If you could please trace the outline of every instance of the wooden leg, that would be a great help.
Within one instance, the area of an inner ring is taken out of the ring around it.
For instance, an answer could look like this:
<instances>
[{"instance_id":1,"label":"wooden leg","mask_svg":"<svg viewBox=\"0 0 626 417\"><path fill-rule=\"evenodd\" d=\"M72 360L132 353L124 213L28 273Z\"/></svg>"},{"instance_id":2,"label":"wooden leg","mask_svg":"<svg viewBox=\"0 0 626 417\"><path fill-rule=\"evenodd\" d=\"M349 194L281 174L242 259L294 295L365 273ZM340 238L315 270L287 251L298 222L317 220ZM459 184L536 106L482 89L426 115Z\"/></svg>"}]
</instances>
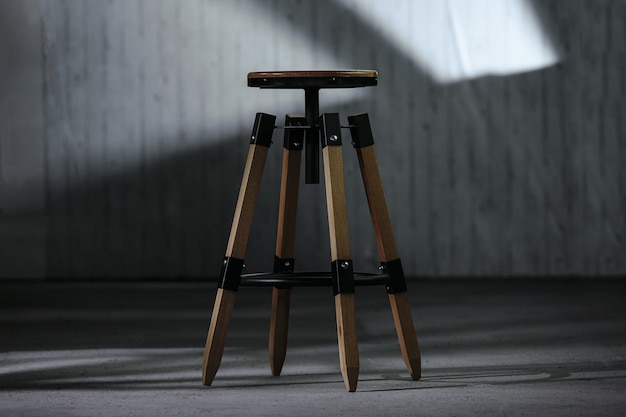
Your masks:
<instances>
[{"instance_id":1,"label":"wooden leg","mask_svg":"<svg viewBox=\"0 0 626 417\"><path fill-rule=\"evenodd\" d=\"M331 255L333 261L340 259L350 259L350 249L349 232L347 219L345 190L342 155L342 151L340 146L326 146L323 150L326 194L330 237Z\"/></svg>"},{"instance_id":2,"label":"wooden leg","mask_svg":"<svg viewBox=\"0 0 626 417\"><path fill-rule=\"evenodd\" d=\"M345 386L349 392L354 392L357 386L359 371L359 357L356 327L354 297L354 293L340 293L335 296L335 301L337 328L339 345L339 352L340 366Z\"/></svg>"},{"instance_id":3,"label":"wooden leg","mask_svg":"<svg viewBox=\"0 0 626 417\"><path fill-rule=\"evenodd\" d=\"M263 146L252 144L250 148L236 207L226 252L226 257L231 257L239 259L244 259L253 217L266 159L268 148Z\"/></svg>"},{"instance_id":4,"label":"wooden leg","mask_svg":"<svg viewBox=\"0 0 626 417\"><path fill-rule=\"evenodd\" d=\"M365 113L348 117L354 145L356 149L373 225L382 266L386 269L391 278L388 287L389 298L403 358L412 378L419 379L421 372L421 364L420 353L406 290L406 284L399 257L394 237L374 148L373 140L368 115Z\"/></svg>"},{"instance_id":5,"label":"wooden leg","mask_svg":"<svg viewBox=\"0 0 626 417\"><path fill-rule=\"evenodd\" d=\"M299 187L301 157L304 139L304 130L285 129L282 171L277 233L276 242L274 272L293 272L297 206ZM272 307L269 337L269 358L272 375L276 376L280 375L286 355L291 288L273 288ZM288 115L285 122L286 126L307 126L306 118L302 116Z\"/></svg>"},{"instance_id":6,"label":"wooden leg","mask_svg":"<svg viewBox=\"0 0 626 417\"><path fill-rule=\"evenodd\" d=\"M235 296L236 292L219 288L216 297L210 325L204 352L202 381L204 385L210 386L220 365L226 337L234 304Z\"/></svg>"},{"instance_id":7,"label":"wooden leg","mask_svg":"<svg viewBox=\"0 0 626 417\"><path fill-rule=\"evenodd\" d=\"M363 182L374 229L380 258L382 262L390 261L399 258L387 205L377 161L367 114L349 117L350 124L355 126L352 131L353 142L355 146L356 150ZM362 120L364 116L366 120ZM364 142L366 146L362 145Z\"/></svg>"},{"instance_id":8,"label":"wooden leg","mask_svg":"<svg viewBox=\"0 0 626 417\"><path fill-rule=\"evenodd\" d=\"M335 114L324 114L322 118L322 131L324 147L323 152L326 194L331 252L334 276L336 317L339 351L340 366L346 388L351 392L355 391L357 386L359 369L359 360L354 302L354 280L350 255L349 234L346 207L346 202L339 117Z\"/></svg>"},{"instance_id":9,"label":"wooden leg","mask_svg":"<svg viewBox=\"0 0 626 417\"><path fill-rule=\"evenodd\" d=\"M272 299L272 306L269 341L269 357L271 370L273 376L279 376L281 372L286 356L287 341L289 314L290 305L291 289L285 289L273 288Z\"/></svg>"},{"instance_id":10,"label":"wooden leg","mask_svg":"<svg viewBox=\"0 0 626 417\"><path fill-rule=\"evenodd\" d=\"M224 348L228 328L230 323L235 297L241 278L245 253L267 154L270 144L276 116L258 113L254 125L251 142L236 207L219 284L204 352L203 365L203 384L207 385L211 384L219 367Z\"/></svg>"},{"instance_id":11,"label":"wooden leg","mask_svg":"<svg viewBox=\"0 0 626 417\"><path fill-rule=\"evenodd\" d=\"M410 306L408 301L407 292L401 292L403 293L389 294L389 298L395 326L400 345L402 356L410 375L413 380L418 380L421 376L421 356L412 317Z\"/></svg>"}]
</instances>

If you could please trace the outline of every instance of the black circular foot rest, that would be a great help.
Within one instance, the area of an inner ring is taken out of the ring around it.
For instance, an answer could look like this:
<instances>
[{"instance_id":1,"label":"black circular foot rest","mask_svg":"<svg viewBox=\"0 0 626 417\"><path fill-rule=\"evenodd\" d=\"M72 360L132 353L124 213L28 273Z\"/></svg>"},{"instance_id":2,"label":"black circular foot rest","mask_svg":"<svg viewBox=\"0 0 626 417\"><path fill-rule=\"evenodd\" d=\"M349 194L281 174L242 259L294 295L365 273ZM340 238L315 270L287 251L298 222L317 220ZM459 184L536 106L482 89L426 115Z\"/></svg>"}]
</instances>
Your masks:
<instances>
[{"instance_id":1,"label":"black circular foot rest","mask_svg":"<svg viewBox=\"0 0 626 417\"><path fill-rule=\"evenodd\" d=\"M260 273L242 274L240 286L256 286L254 287L269 286L283 288L287 288L299 286L305 287L320 286L333 286L332 272L294 272L290 273ZM354 272L354 286L381 285L385 285L389 283L389 275L385 273L362 273Z\"/></svg>"}]
</instances>

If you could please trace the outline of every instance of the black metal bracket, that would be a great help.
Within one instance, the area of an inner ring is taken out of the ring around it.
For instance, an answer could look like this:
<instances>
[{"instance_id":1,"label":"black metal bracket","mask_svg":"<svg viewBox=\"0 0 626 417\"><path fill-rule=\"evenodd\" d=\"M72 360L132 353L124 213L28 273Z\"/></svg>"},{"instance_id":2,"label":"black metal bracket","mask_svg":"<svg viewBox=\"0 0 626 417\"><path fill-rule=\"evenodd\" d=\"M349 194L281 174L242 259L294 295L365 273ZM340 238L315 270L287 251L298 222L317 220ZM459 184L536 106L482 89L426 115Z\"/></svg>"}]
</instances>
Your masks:
<instances>
[{"instance_id":1,"label":"black metal bracket","mask_svg":"<svg viewBox=\"0 0 626 417\"><path fill-rule=\"evenodd\" d=\"M342 146L341 126L338 113L324 113L320 118L321 140L323 148L327 146Z\"/></svg>"},{"instance_id":2,"label":"black metal bracket","mask_svg":"<svg viewBox=\"0 0 626 417\"><path fill-rule=\"evenodd\" d=\"M285 119L285 126L283 148L290 150L302 150L304 146L304 138L305 132L304 127L307 123L305 116L293 115L287 115Z\"/></svg>"},{"instance_id":3,"label":"black metal bracket","mask_svg":"<svg viewBox=\"0 0 626 417\"><path fill-rule=\"evenodd\" d=\"M294 273L295 258L280 258L277 256L274 257L273 275L284 275L289 276ZM293 287L287 281L276 280L274 287L282 289L289 289Z\"/></svg>"},{"instance_id":4,"label":"black metal bracket","mask_svg":"<svg viewBox=\"0 0 626 417\"><path fill-rule=\"evenodd\" d=\"M310 87L305 89L305 112L307 123L309 127L305 134L306 143L305 146L305 184L319 184L319 128L316 124L319 117L319 87Z\"/></svg>"},{"instance_id":5,"label":"black metal bracket","mask_svg":"<svg viewBox=\"0 0 626 417\"><path fill-rule=\"evenodd\" d=\"M348 117L350 131L352 136L352 143L355 148L361 148L373 145L374 143L369 117L367 113L359 113L361 114L353 115Z\"/></svg>"},{"instance_id":6,"label":"black metal bracket","mask_svg":"<svg viewBox=\"0 0 626 417\"><path fill-rule=\"evenodd\" d=\"M406 281L404 275L400 259L396 259L391 261L385 262L381 262L380 268L383 274L389 275L389 279L386 288L388 294L394 294L408 291L407 290Z\"/></svg>"},{"instance_id":7,"label":"black metal bracket","mask_svg":"<svg viewBox=\"0 0 626 417\"><path fill-rule=\"evenodd\" d=\"M274 264L273 271L278 274L283 273L293 273L294 269L295 259L293 258L280 258L276 255L274 258Z\"/></svg>"},{"instance_id":8,"label":"black metal bracket","mask_svg":"<svg viewBox=\"0 0 626 417\"><path fill-rule=\"evenodd\" d=\"M232 257L225 257L223 263L222 268L220 274L220 278L218 282L218 288L226 289L228 290L237 291L241 280L241 276L243 271L244 265L244 260Z\"/></svg>"},{"instance_id":9,"label":"black metal bracket","mask_svg":"<svg viewBox=\"0 0 626 417\"><path fill-rule=\"evenodd\" d=\"M348 259L342 259L331 262L332 270L333 291L335 295L342 293L354 293L354 274L352 260Z\"/></svg>"},{"instance_id":10,"label":"black metal bracket","mask_svg":"<svg viewBox=\"0 0 626 417\"><path fill-rule=\"evenodd\" d=\"M255 119L250 141L250 144L254 144L266 147L270 147L272 141L272 137L275 125L276 116L264 113L257 113Z\"/></svg>"}]
</instances>

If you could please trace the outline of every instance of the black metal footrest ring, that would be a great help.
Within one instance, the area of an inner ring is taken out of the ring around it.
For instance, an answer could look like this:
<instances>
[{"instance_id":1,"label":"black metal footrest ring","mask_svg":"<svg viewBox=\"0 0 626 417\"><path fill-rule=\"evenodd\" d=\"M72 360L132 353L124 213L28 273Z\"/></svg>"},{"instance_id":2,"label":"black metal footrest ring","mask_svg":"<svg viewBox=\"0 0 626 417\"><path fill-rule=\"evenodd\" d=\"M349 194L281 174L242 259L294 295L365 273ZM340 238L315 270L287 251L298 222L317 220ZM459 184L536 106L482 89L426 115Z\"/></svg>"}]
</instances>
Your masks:
<instances>
[{"instance_id":1,"label":"black metal footrest ring","mask_svg":"<svg viewBox=\"0 0 626 417\"><path fill-rule=\"evenodd\" d=\"M259 287L269 286L281 288L326 286L333 287L333 281L332 272L304 272L282 273L260 273L242 274L241 279L240 286ZM387 285L389 282L389 275L384 273L366 273L354 272L354 286L382 285Z\"/></svg>"}]
</instances>

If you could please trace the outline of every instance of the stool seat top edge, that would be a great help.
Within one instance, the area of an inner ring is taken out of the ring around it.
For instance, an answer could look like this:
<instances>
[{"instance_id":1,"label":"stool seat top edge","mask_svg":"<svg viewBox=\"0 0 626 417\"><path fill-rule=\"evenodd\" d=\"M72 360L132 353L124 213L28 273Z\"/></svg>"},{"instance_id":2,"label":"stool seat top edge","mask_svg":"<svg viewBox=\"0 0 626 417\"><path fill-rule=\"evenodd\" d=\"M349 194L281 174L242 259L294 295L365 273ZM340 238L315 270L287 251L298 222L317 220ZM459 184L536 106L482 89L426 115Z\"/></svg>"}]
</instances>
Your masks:
<instances>
[{"instance_id":1,"label":"stool seat top edge","mask_svg":"<svg viewBox=\"0 0 626 417\"><path fill-rule=\"evenodd\" d=\"M248 86L252 87L269 88L351 88L377 85L378 72L374 70L297 70L295 71L286 71L252 72L248 73Z\"/></svg>"}]
</instances>

